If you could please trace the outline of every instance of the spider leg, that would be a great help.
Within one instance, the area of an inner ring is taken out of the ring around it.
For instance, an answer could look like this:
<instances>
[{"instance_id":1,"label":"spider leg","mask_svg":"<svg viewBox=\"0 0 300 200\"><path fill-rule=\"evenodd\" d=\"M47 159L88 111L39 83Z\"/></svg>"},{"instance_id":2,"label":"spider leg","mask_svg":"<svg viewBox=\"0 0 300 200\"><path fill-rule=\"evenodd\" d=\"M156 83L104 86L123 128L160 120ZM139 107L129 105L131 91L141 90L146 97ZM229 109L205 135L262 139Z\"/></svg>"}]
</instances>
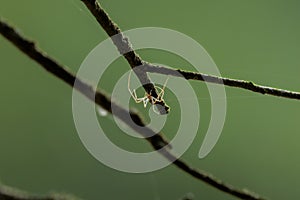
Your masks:
<instances>
[{"instance_id":1,"label":"spider leg","mask_svg":"<svg viewBox=\"0 0 300 200\"><path fill-rule=\"evenodd\" d=\"M136 103L140 103L143 102L143 105L145 109L148 103L151 103L153 106L156 102L160 102L161 101L164 94L164 89L167 83L167 79L164 84L163 89L157 86L153 86L157 89L159 89L159 92L157 98L153 97L150 95L146 93L145 92L145 96L140 98L137 97L136 91L135 89L131 90L130 87L131 75L132 71L129 72L128 81L128 90L132 97L135 101ZM154 112L157 113L159 112L154 109Z\"/></svg>"},{"instance_id":2,"label":"spider leg","mask_svg":"<svg viewBox=\"0 0 300 200\"><path fill-rule=\"evenodd\" d=\"M168 76L163 86L163 88L159 87L160 86L155 86L155 88L159 90L158 96L157 99L154 100L159 101L163 100L164 93L166 85L168 81L169 77Z\"/></svg>"},{"instance_id":3,"label":"spider leg","mask_svg":"<svg viewBox=\"0 0 300 200\"><path fill-rule=\"evenodd\" d=\"M128 78L128 90L132 97L136 103L139 103L144 101L144 98L138 98L136 93L135 89L131 90L130 87L131 75L132 71L130 70Z\"/></svg>"},{"instance_id":4,"label":"spider leg","mask_svg":"<svg viewBox=\"0 0 300 200\"><path fill-rule=\"evenodd\" d=\"M164 95L164 91L161 87L157 86L154 87L158 90L156 91L159 91L158 96L156 100L157 101L162 100Z\"/></svg>"},{"instance_id":5,"label":"spider leg","mask_svg":"<svg viewBox=\"0 0 300 200\"><path fill-rule=\"evenodd\" d=\"M161 100L163 97L165 88L169 79L169 75L166 80L160 93Z\"/></svg>"},{"instance_id":6,"label":"spider leg","mask_svg":"<svg viewBox=\"0 0 300 200\"><path fill-rule=\"evenodd\" d=\"M134 89L133 92L132 92L130 88L131 75L131 71L129 72L128 81L128 90L132 97L136 100L137 99L136 94Z\"/></svg>"},{"instance_id":7,"label":"spider leg","mask_svg":"<svg viewBox=\"0 0 300 200\"><path fill-rule=\"evenodd\" d=\"M141 98L143 102L144 108L146 108L147 104L149 101L148 97L146 96L143 98Z\"/></svg>"},{"instance_id":8,"label":"spider leg","mask_svg":"<svg viewBox=\"0 0 300 200\"><path fill-rule=\"evenodd\" d=\"M132 97L136 103L139 103L143 101L143 98L138 98L136 94L136 92L134 89L133 91L129 90L130 93Z\"/></svg>"},{"instance_id":9,"label":"spider leg","mask_svg":"<svg viewBox=\"0 0 300 200\"><path fill-rule=\"evenodd\" d=\"M145 98L139 98L137 97L135 89L134 91L133 89L132 96L136 103L139 103L145 101L143 99Z\"/></svg>"}]
</instances>

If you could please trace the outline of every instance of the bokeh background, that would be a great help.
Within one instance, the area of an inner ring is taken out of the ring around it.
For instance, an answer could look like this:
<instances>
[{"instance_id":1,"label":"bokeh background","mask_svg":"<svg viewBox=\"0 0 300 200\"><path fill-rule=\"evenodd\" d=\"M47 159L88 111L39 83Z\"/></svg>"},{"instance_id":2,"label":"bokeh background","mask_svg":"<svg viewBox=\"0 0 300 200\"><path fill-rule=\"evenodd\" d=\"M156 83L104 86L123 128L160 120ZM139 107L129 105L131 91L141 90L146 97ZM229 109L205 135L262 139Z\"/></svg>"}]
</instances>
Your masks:
<instances>
[{"instance_id":1,"label":"bokeh background","mask_svg":"<svg viewBox=\"0 0 300 200\"><path fill-rule=\"evenodd\" d=\"M46 194L52 191L70 193L87 200L100 199L124 199L139 200L178 199L188 193L193 193L196 199L236 199L190 177L173 166L147 174L129 174L116 171L105 166L93 158L83 146L76 132L72 116L71 103L71 88L44 71L34 62L22 54L4 38L0 36L0 92L0 182L37 194ZM204 46L216 63L223 76L248 80L261 84L292 90L299 91L300 53L300 2L296 0L261 0L243 1L239 0L215 1L164 1L154 0L150 1L130 0L125 1L101 0L102 5L123 30L147 26L164 27L179 31L190 36ZM198 135L193 144L182 157L193 165L209 172L223 180L241 188L246 188L271 199L300 199L300 169L300 133L299 129L300 109L300 101L260 95L234 88L226 88L228 98L227 116L223 132L218 143L209 156L201 160L198 157L198 151L209 122L210 112L210 100L204 83L191 82L199 98L202 119ZM0 15L18 28L21 33L38 42L39 47L75 72L87 54L100 42L107 38L106 34L79 0L39 0L17 1L0 0ZM139 52L143 58L149 61L188 69L188 63L174 55L159 51L145 50ZM146 142L140 140L135 148L130 138L117 139L123 134L115 126L110 117L104 117L99 120L112 131L112 140L128 149L150 148ZM111 92L114 83L118 77L110 74L121 74L128 69L128 65L122 58L113 63L112 67L100 84L107 92ZM172 123L166 127L168 137L172 137ZM170 116L175 120L178 113L175 105ZM145 113L141 105L131 105Z\"/></svg>"}]
</instances>

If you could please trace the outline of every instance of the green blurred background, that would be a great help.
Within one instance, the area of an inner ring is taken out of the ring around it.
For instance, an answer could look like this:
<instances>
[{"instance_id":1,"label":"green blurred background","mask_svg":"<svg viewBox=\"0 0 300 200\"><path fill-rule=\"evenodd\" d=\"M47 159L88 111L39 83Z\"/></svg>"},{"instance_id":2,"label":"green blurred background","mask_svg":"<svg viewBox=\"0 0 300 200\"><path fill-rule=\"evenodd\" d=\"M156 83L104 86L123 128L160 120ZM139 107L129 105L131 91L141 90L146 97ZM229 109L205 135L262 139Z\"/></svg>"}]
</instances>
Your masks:
<instances>
[{"instance_id":1,"label":"green blurred background","mask_svg":"<svg viewBox=\"0 0 300 200\"><path fill-rule=\"evenodd\" d=\"M93 158L83 146L76 132L72 116L71 103L71 88L43 70L34 62L25 56L1 36L0 39L0 63L1 67L0 80L0 182L34 193L44 194L52 191L70 193L85 199L124 199L139 200L178 199L187 193L192 192L196 199L236 199L200 182L183 173L173 166L148 174L129 174L116 171L105 166ZM102 5L123 30L148 26L164 27L179 31L190 36L204 46L218 66L222 76L250 80L260 84L299 91L300 53L300 2L296 0L260 0L244 1L240 0L214 1L151 1L129 0L125 1L101 0ZM194 166L207 171L225 181L241 188L247 188L271 199L300 199L300 169L300 133L299 129L300 109L300 102L275 97L265 96L233 88L226 88L228 98L227 117L222 135L214 150L203 160L198 159L198 151L210 117L210 100L204 83L192 82L193 86L198 92L202 120L200 129L196 140L183 157ZM87 54L100 42L107 38L106 34L79 0L39 0L17 1L0 0L0 15L18 28L21 33L38 42L39 47L75 72ZM165 52L147 50L138 52L148 61L175 66L186 65L185 61ZM102 88L110 92L117 77L102 80ZM109 118L102 118L102 123L109 127L115 135L121 134ZM113 64L111 69L123 68L127 71L128 65L122 58ZM117 142L134 150L130 139ZM172 126L164 127L168 132L168 137L172 137ZM150 149L148 144L143 141L138 144ZM143 112L142 106L131 104ZM176 108L171 116L176 116Z\"/></svg>"}]
</instances>

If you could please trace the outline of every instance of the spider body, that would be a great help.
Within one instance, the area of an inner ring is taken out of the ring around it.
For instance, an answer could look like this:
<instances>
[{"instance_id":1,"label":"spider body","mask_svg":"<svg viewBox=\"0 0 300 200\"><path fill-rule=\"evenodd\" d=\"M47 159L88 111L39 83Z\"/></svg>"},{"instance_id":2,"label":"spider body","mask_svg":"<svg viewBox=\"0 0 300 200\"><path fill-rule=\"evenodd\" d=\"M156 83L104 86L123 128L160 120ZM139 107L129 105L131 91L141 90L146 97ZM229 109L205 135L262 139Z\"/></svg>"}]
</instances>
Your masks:
<instances>
[{"instance_id":1,"label":"spider body","mask_svg":"<svg viewBox=\"0 0 300 200\"><path fill-rule=\"evenodd\" d=\"M131 90L130 87L130 85L131 71L128 78L128 90L132 97L135 101L137 103L143 103L144 108L146 108L147 104L150 103L152 105L154 105L164 101L163 97L164 95L164 90L168 79L166 80L164 85L163 88L156 86L154 86L158 93L157 97L154 97L150 94L146 92L145 91L145 95L142 97L137 97L137 95L135 89ZM154 109L154 106L152 110L158 114L160 113L158 111Z\"/></svg>"}]
</instances>

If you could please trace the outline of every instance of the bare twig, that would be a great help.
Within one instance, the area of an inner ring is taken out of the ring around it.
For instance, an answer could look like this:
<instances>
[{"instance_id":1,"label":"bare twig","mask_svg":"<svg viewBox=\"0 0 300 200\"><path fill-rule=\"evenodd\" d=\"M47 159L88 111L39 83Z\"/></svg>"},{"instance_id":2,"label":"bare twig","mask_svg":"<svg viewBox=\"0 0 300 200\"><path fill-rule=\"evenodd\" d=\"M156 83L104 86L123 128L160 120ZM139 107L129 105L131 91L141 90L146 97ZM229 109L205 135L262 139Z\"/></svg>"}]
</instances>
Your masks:
<instances>
[{"instance_id":1,"label":"bare twig","mask_svg":"<svg viewBox=\"0 0 300 200\"><path fill-rule=\"evenodd\" d=\"M142 83L150 83L145 72L145 71L175 76L187 79L197 80L202 81L219 84L222 84L233 87L236 87L248 90L258 93L271 95L281 97L300 100L300 93L286 90L269 87L255 84L250 81L241 80L219 77L202 73L191 72L179 69L173 69L155 65L144 61L138 56L132 48L130 42L128 38L122 34L120 28L110 19L108 15L101 6L96 0L80 0L85 4L108 35L112 38L114 43L118 48L120 53L125 52L130 52L123 55L127 60L133 69L136 66L140 66L136 72ZM158 96L153 88L153 84L147 85L145 85L145 89L149 95L151 91L155 92L151 95L154 97ZM118 37L111 37L117 34L118 34ZM143 82L144 79L147 82Z\"/></svg>"},{"instance_id":2,"label":"bare twig","mask_svg":"<svg viewBox=\"0 0 300 200\"><path fill-rule=\"evenodd\" d=\"M29 41L22 37L11 27L4 22L0 21L0 30L1 34L5 37L21 50L21 51L40 64L46 70L64 81L72 87L76 87L76 89L92 101L101 106L107 111L112 112L110 107L114 107L115 111L116 111L115 115L127 124L132 128L147 138L151 143L155 149L159 149L168 144L162 136L156 133L147 127L142 127L146 132L142 132L135 124L140 126L145 126L143 120L137 113L133 111L128 111L134 123L130 122L131 120L127 119L127 110L110 101L110 98L102 92L96 90L90 85L86 83L78 78L64 67L59 64L54 60L47 56L44 52L37 50L34 43L31 41ZM152 137L148 137L149 135L153 135ZM76 84L74 86L75 80Z\"/></svg>"},{"instance_id":3,"label":"bare twig","mask_svg":"<svg viewBox=\"0 0 300 200\"><path fill-rule=\"evenodd\" d=\"M128 111L111 101L109 97L100 91L93 89L93 87L76 77L64 67L60 65L54 60L41 51L36 48L33 42L27 40L17 33L14 29L4 22L0 20L0 33L24 53L42 66L42 67L55 76L64 81L72 87L77 80L80 84L76 84L76 89L88 98L111 113L111 108L113 105L116 110L114 114L130 127L145 137L150 133L154 133L154 131L148 128L142 132L141 129L136 128L127 117ZM235 188L222 182L205 172L194 169L179 158L172 163L188 174L224 192L243 199L262 200L262 198L258 196ZM171 154L167 148L163 148L167 143L165 139L159 134L157 134L151 137L145 139L157 150L168 160L172 161L177 158L172 154ZM132 111L129 111L133 121L138 125L145 126L145 125L141 117L136 113Z\"/></svg>"},{"instance_id":4,"label":"bare twig","mask_svg":"<svg viewBox=\"0 0 300 200\"><path fill-rule=\"evenodd\" d=\"M59 199L55 199L51 197L36 197L30 196L30 197L28 196L18 195L11 193L2 193L0 190L0 199L3 200L57 200Z\"/></svg>"},{"instance_id":5,"label":"bare twig","mask_svg":"<svg viewBox=\"0 0 300 200\"><path fill-rule=\"evenodd\" d=\"M132 46L128 38L122 33L120 29L115 22L113 22L109 16L100 5L97 1L93 0L81 0L95 17L98 22L105 31L110 37L120 53L122 54L136 74L138 78L142 84L146 92L154 98L158 99L158 94L156 89L145 71L140 70L139 66L143 66L145 63L141 58L132 48ZM169 108L163 100L154 102L154 104L158 104L157 108L161 114L166 114L169 112Z\"/></svg>"},{"instance_id":6,"label":"bare twig","mask_svg":"<svg viewBox=\"0 0 300 200\"><path fill-rule=\"evenodd\" d=\"M206 74L187 71L179 69L174 69L161 66L159 66L148 63L148 64L144 66L145 68L144 70L148 72L161 74L173 76L187 79L188 80L196 80L208 82L210 83L221 84L228 86L240 88L252 91L256 93L266 94L281 97L292 99L300 100L300 93L292 91L280 89L259 85L256 84L250 81L241 80L221 77Z\"/></svg>"},{"instance_id":7,"label":"bare twig","mask_svg":"<svg viewBox=\"0 0 300 200\"><path fill-rule=\"evenodd\" d=\"M29 194L18 189L6 186L7 185L0 184L0 200L79 200L79 198L72 196L74 195L62 194L58 194L54 193L46 196L35 195Z\"/></svg>"}]
</instances>

